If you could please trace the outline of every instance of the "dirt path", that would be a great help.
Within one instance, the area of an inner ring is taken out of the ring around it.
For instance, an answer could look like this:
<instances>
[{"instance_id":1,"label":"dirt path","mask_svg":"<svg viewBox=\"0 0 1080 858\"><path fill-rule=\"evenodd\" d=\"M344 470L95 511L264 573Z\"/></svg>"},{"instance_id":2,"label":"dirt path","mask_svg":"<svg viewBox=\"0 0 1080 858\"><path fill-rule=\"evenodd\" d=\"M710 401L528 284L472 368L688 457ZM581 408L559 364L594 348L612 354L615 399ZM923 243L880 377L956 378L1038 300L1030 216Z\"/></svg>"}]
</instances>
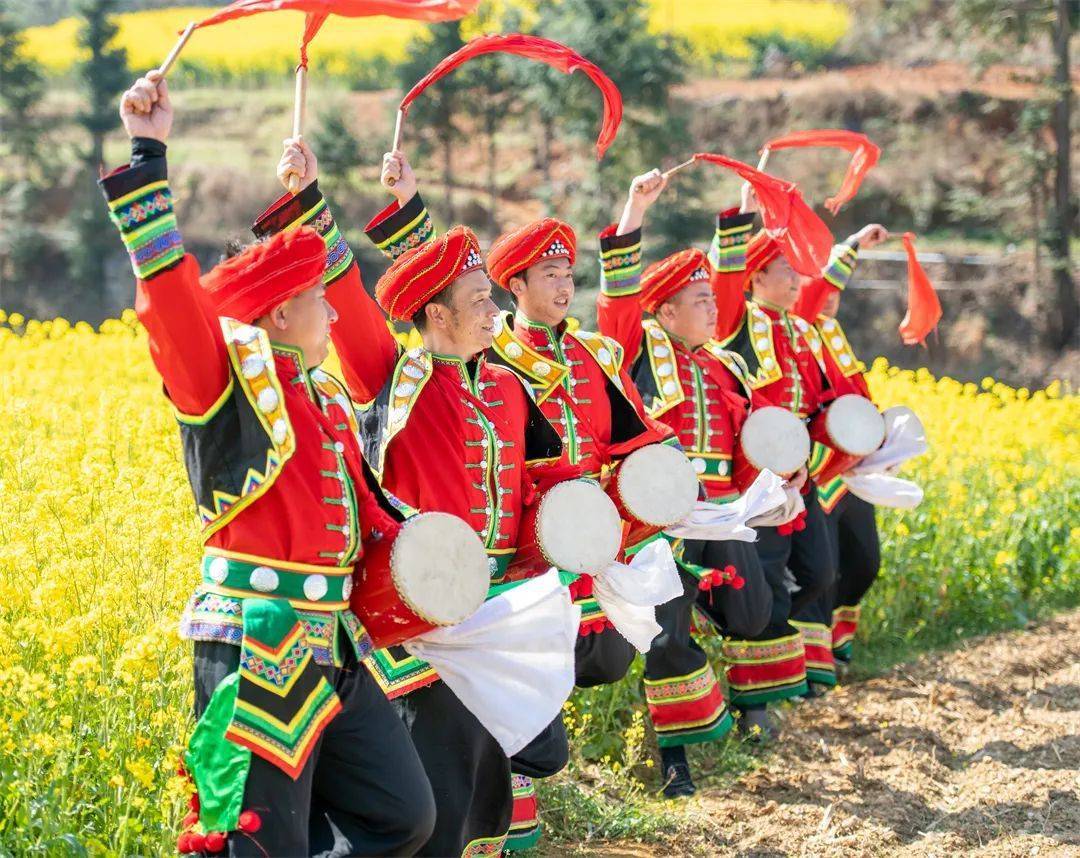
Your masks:
<instances>
[{"instance_id":1,"label":"dirt path","mask_svg":"<svg viewBox=\"0 0 1080 858\"><path fill-rule=\"evenodd\" d=\"M1072 612L1026 632L997 635L971 643L959 651L925 658L893 670L888 676L846 686L825 699L792 709L783 728L787 750L726 789L706 788L685 808L690 832L661 847L614 843L582 854L644 856L703 854L750 856L1033 856L1080 855L1080 612Z\"/></svg>"}]
</instances>

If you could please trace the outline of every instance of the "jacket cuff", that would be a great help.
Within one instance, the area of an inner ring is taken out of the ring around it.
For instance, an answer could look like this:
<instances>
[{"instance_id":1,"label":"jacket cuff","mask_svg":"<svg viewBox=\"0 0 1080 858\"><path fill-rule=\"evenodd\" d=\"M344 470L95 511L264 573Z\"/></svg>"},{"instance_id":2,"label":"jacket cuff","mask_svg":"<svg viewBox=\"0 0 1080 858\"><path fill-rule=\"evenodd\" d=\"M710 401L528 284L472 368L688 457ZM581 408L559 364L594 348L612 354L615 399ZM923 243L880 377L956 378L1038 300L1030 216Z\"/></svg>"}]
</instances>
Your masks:
<instances>
[{"instance_id":1,"label":"jacket cuff","mask_svg":"<svg viewBox=\"0 0 1080 858\"><path fill-rule=\"evenodd\" d=\"M307 226L316 230L323 239L327 249L327 257L323 278L324 284L328 286L345 274L354 262L353 252L338 227L316 181L294 196L286 193L265 210L257 219L252 228L255 237L262 239L279 232Z\"/></svg>"},{"instance_id":2,"label":"jacket cuff","mask_svg":"<svg viewBox=\"0 0 1080 858\"><path fill-rule=\"evenodd\" d=\"M130 257L135 277L145 280L176 263L184 257L183 241L177 226L167 175L167 166L165 157L153 159L135 167L126 166L116 169L98 181L108 204L110 218L117 227Z\"/></svg>"},{"instance_id":3,"label":"jacket cuff","mask_svg":"<svg viewBox=\"0 0 1080 858\"><path fill-rule=\"evenodd\" d=\"M739 213L737 207L720 212L717 216L716 227L709 254L710 261L715 271L722 273L733 273L745 269L747 245L752 231L755 216L753 212Z\"/></svg>"},{"instance_id":4,"label":"jacket cuff","mask_svg":"<svg viewBox=\"0 0 1080 858\"><path fill-rule=\"evenodd\" d=\"M600 245L601 289L603 294L609 297L619 297L635 294L640 291L640 281L642 269L642 230L639 228L623 235L616 235L617 225L612 223L599 234Z\"/></svg>"},{"instance_id":5,"label":"jacket cuff","mask_svg":"<svg viewBox=\"0 0 1080 858\"><path fill-rule=\"evenodd\" d=\"M858 242L852 239L834 246L830 258L830 262L822 274L823 278L831 285L840 290L844 289L851 280L857 259L858 253Z\"/></svg>"},{"instance_id":6,"label":"jacket cuff","mask_svg":"<svg viewBox=\"0 0 1080 858\"><path fill-rule=\"evenodd\" d=\"M418 191L403 207L394 201L370 221L365 228L365 233L380 251L391 259L395 259L407 250L418 246L432 239L436 233L429 213Z\"/></svg>"}]
</instances>

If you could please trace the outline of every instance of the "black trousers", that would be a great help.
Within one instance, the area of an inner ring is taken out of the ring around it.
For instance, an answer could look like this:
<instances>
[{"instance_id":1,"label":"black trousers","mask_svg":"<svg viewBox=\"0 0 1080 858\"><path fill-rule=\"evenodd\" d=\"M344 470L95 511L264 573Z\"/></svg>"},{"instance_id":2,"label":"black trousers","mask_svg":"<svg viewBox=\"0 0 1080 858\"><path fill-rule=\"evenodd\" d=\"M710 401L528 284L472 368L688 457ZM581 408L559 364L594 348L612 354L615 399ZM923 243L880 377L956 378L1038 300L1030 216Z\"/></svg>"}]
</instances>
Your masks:
<instances>
[{"instance_id":1,"label":"black trousers","mask_svg":"<svg viewBox=\"0 0 1080 858\"><path fill-rule=\"evenodd\" d=\"M826 517L831 550L835 558L837 574L831 593L829 610L841 606L852 607L857 606L877 577L881 562L879 538L875 518L875 507L848 491Z\"/></svg>"},{"instance_id":2,"label":"black trousers","mask_svg":"<svg viewBox=\"0 0 1080 858\"><path fill-rule=\"evenodd\" d=\"M804 497L806 508L805 529L784 536L774 527L758 528L757 551L773 596L770 625L763 639L778 637L796 631L788 624L789 619L831 625L831 607L827 611L825 597L830 593L835 579L835 570L825 516L819 504L816 489L812 488ZM785 569L791 570L799 589L793 594L788 590Z\"/></svg>"},{"instance_id":3,"label":"black trousers","mask_svg":"<svg viewBox=\"0 0 1080 858\"><path fill-rule=\"evenodd\" d=\"M575 646L575 681L578 688L586 688L618 682L625 676L638 652L619 632L612 628L607 628L603 632L590 634L579 638Z\"/></svg>"},{"instance_id":4,"label":"black trousers","mask_svg":"<svg viewBox=\"0 0 1080 858\"><path fill-rule=\"evenodd\" d=\"M523 775L533 778L542 778L554 776L567 765L569 753L568 739L561 715L555 719L523 749L510 759L511 771L515 774Z\"/></svg>"},{"instance_id":5,"label":"black trousers","mask_svg":"<svg viewBox=\"0 0 1080 858\"><path fill-rule=\"evenodd\" d=\"M500 838L507 833L511 821L513 798L509 760L498 743L443 682L438 682L395 699L393 703L410 734L431 784L436 810L435 829L416 854L427 856L460 856L467 845L473 841Z\"/></svg>"},{"instance_id":6,"label":"black trousers","mask_svg":"<svg viewBox=\"0 0 1080 858\"><path fill-rule=\"evenodd\" d=\"M229 836L230 856L295 856L412 855L427 841L435 824L435 803L427 776L407 731L368 671L349 652L341 669L326 668L327 677L341 700L342 709L326 728L297 780L253 753L243 799L243 809L256 811L262 819L261 829L252 836L236 831ZM240 648L226 643L194 642L195 714L200 717L219 682L238 669Z\"/></svg>"}]
</instances>

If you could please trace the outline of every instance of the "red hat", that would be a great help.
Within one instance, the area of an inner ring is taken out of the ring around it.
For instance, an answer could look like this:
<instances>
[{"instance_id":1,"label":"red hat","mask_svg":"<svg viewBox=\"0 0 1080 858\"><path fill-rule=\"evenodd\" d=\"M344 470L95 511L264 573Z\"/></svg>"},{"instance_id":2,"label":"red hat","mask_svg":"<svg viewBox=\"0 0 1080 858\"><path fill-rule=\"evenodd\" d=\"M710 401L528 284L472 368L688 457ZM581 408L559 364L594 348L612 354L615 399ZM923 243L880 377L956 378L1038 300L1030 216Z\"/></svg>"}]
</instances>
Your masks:
<instances>
[{"instance_id":1,"label":"red hat","mask_svg":"<svg viewBox=\"0 0 1080 858\"><path fill-rule=\"evenodd\" d=\"M375 292L377 302L393 320L410 321L422 307L462 275L483 268L483 261L476 235L467 227L455 226L440 237L408 250L401 254L377 282Z\"/></svg>"},{"instance_id":2,"label":"red hat","mask_svg":"<svg viewBox=\"0 0 1080 858\"><path fill-rule=\"evenodd\" d=\"M710 282L711 269L708 259L704 253L697 249L687 249L676 253L648 266L642 274L640 303L645 312L654 313L657 308L684 288L696 282Z\"/></svg>"},{"instance_id":3,"label":"red hat","mask_svg":"<svg viewBox=\"0 0 1080 858\"><path fill-rule=\"evenodd\" d=\"M764 269L773 261L783 254L781 245L769 236L764 228L757 232L750 240L747 246L745 274L747 287L749 289L751 277L756 272Z\"/></svg>"},{"instance_id":4,"label":"red hat","mask_svg":"<svg viewBox=\"0 0 1080 858\"><path fill-rule=\"evenodd\" d=\"M576 236L570 225L553 218L546 218L504 234L496 240L488 251L487 260L489 274L494 281L504 288L509 288L509 282L511 278L544 259L567 258L572 266L576 258Z\"/></svg>"},{"instance_id":5,"label":"red hat","mask_svg":"<svg viewBox=\"0 0 1080 858\"><path fill-rule=\"evenodd\" d=\"M323 277L327 256L326 244L313 228L302 227L297 229L277 233L267 240L249 247L241 253L222 262L201 278L201 286L208 294L218 315L250 323L267 313L276 306L319 283Z\"/></svg>"}]
</instances>

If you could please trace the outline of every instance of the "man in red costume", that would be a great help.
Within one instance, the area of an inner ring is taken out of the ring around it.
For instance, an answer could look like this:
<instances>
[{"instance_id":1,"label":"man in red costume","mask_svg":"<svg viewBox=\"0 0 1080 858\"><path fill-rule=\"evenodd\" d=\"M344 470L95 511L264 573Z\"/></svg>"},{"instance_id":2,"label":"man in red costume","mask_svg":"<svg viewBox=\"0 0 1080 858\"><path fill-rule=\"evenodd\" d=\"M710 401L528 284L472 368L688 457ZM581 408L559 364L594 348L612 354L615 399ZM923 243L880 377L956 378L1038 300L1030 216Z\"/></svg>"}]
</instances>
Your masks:
<instances>
[{"instance_id":1,"label":"man in red costume","mask_svg":"<svg viewBox=\"0 0 1080 858\"><path fill-rule=\"evenodd\" d=\"M282 197L257 220L256 234L265 235L312 225L326 238L329 265L341 273L327 290L327 300L340 317L331 334L351 398L362 405L360 432L367 456L394 501L416 511L453 513L471 524L487 549L493 586L502 583L517 545L523 509L534 498L537 480L561 457L561 441L515 374L484 359L493 336L497 312L475 234L460 225L437 237L417 192L411 169L402 158L387 157L382 181L398 199L367 225L367 233L395 261L377 283L374 302L364 289L359 272L319 190L316 157L304 140L289 140L278 168L284 184L292 173L301 178L298 195ZM493 854L501 849L510 823L512 799L509 762L498 743L427 664L398 647L375 651L368 663L383 690L393 700L410 731L435 793L437 816L434 833L420 851L426 855ZM568 749L559 720L535 741L537 770L548 776L564 767ZM405 352L388 328L387 319L415 324L424 346ZM385 237L405 236L403 243L386 244Z\"/></svg>"},{"instance_id":2,"label":"man in red costume","mask_svg":"<svg viewBox=\"0 0 1080 858\"><path fill-rule=\"evenodd\" d=\"M835 583L825 598L822 614L831 616L832 651L837 664L850 662L853 640L858 626L861 600L874 582L880 569L880 549L873 505L849 492L841 476L817 484L818 499L825 514L837 574ZM851 393L872 399L864 374L867 368L856 356L836 316L843 291L853 274L859 249L871 249L889 238L887 230L879 224L868 224L833 250L833 277L804 278L793 312L814 327L830 385L841 394ZM832 451L817 443L811 457L811 474L817 474L828 466Z\"/></svg>"},{"instance_id":3,"label":"man in red costume","mask_svg":"<svg viewBox=\"0 0 1080 858\"><path fill-rule=\"evenodd\" d=\"M361 458L354 412L339 383L317 368L327 354L329 331L338 316L325 300L326 247L310 228L283 234L228 260L201 277L195 258L186 254L173 210L165 156L173 115L166 82L152 71L123 95L120 114L132 144L131 163L101 179L111 215L130 253L137 280L136 311L147 331L152 359L179 421L184 456L205 542L200 582L183 615L181 634L194 643L196 725L185 760L198 791L178 845L180 852L244 855L309 855L339 848L356 855L411 854L427 840L436 816L431 789L408 733L371 676L359 665L371 652L371 639L348 607L353 571L362 560L362 541L392 535L400 525Z\"/></svg>"}]
</instances>

